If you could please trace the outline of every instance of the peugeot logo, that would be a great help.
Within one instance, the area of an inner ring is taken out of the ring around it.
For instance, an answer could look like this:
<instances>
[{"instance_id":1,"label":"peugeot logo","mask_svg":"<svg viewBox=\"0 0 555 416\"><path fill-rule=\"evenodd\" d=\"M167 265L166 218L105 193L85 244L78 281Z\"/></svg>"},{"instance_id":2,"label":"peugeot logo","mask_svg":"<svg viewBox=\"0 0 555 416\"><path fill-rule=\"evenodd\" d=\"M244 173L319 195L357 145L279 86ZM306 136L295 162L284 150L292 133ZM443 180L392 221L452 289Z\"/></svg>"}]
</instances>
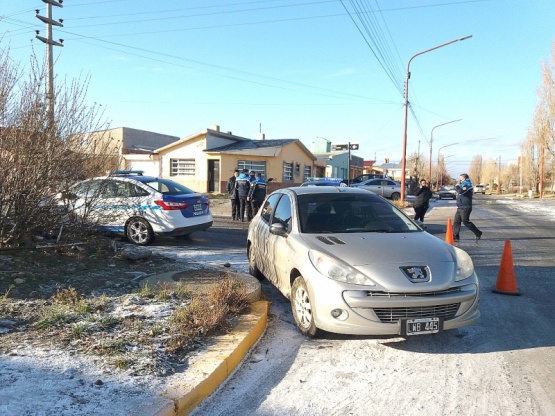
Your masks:
<instances>
[{"instance_id":1,"label":"peugeot logo","mask_svg":"<svg viewBox=\"0 0 555 416\"><path fill-rule=\"evenodd\" d=\"M428 266L411 266L407 267L402 267L400 268L408 279L410 281L414 283L424 283L430 281L430 271Z\"/></svg>"}]
</instances>

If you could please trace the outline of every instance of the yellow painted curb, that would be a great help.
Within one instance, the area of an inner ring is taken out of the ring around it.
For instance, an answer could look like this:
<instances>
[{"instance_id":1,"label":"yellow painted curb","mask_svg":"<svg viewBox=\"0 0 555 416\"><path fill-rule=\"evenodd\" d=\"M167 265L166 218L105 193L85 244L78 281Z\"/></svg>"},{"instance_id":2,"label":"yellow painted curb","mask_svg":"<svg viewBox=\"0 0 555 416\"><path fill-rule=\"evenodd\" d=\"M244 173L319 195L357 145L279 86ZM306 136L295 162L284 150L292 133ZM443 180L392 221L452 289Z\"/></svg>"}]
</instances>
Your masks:
<instances>
[{"instance_id":1,"label":"yellow painted curb","mask_svg":"<svg viewBox=\"0 0 555 416\"><path fill-rule=\"evenodd\" d=\"M226 356L215 358L221 361L204 379L195 386L186 392L178 390L162 395L173 400L173 410L169 406L156 412L154 416L180 416L187 415L207 397L215 391L220 385L234 370L239 364L248 352L251 347L256 343L266 328L269 305L269 301L261 300L251 304L251 312L247 317L234 328L233 333L237 333L244 338L238 340L236 346L227 352Z\"/></svg>"}]
</instances>

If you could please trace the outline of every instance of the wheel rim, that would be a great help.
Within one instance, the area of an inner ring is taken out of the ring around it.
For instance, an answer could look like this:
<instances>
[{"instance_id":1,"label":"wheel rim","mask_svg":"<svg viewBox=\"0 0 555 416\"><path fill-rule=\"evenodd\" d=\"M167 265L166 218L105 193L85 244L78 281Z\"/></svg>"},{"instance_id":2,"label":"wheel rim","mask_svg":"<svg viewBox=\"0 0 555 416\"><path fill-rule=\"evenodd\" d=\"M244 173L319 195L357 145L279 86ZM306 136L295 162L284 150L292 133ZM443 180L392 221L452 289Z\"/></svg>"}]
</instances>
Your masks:
<instances>
[{"instance_id":1,"label":"wheel rim","mask_svg":"<svg viewBox=\"0 0 555 416\"><path fill-rule=\"evenodd\" d=\"M307 290L301 287L298 287L295 293L294 303L297 317L300 325L304 328L309 328L312 323L312 309L309 296Z\"/></svg>"},{"instance_id":2,"label":"wheel rim","mask_svg":"<svg viewBox=\"0 0 555 416\"><path fill-rule=\"evenodd\" d=\"M128 236L130 240L138 244L142 244L148 241L149 235L149 231L147 225L140 221L133 221L128 226Z\"/></svg>"}]
</instances>

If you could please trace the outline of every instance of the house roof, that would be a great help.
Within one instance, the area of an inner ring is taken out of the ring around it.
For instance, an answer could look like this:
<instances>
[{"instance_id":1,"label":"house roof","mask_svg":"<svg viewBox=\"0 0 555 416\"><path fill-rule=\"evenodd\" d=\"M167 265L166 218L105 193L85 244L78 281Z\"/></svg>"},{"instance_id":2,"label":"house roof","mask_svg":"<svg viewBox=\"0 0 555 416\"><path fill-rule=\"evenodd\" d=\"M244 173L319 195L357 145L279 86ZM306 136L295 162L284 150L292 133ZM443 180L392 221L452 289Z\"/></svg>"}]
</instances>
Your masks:
<instances>
[{"instance_id":1,"label":"house roof","mask_svg":"<svg viewBox=\"0 0 555 416\"><path fill-rule=\"evenodd\" d=\"M264 156L276 156L276 150L292 143L297 143L307 154L311 156L314 161L316 158L302 143L299 139L273 139L271 140L249 140L239 141L215 148L205 149L204 152L215 153L233 153L244 154L247 150L249 154Z\"/></svg>"},{"instance_id":2,"label":"house roof","mask_svg":"<svg viewBox=\"0 0 555 416\"><path fill-rule=\"evenodd\" d=\"M242 141L250 141L251 139L246 138L234 135L230 133L226 133L216 130L209 128L201 132L196 133L181 139L162 147L155 150L155 153L158 153L180 145L190 140L208 135L214 137L218 137L239 142Z\"/></svg>"}]
</instances>

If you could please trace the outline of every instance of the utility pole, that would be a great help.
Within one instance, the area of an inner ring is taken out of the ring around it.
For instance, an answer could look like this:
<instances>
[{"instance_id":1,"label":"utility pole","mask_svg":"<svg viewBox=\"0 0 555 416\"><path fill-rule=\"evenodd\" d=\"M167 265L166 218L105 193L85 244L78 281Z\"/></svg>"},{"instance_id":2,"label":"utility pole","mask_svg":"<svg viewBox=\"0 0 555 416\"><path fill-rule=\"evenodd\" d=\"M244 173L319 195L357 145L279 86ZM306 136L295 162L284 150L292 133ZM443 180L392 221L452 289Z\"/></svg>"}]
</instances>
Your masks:
<instances>
[{"instance_id":1,"label":"utility pole","mask_svg":"<svg viewBox=\"0 0 555 416\"><path fill-rule=\"evenodd\" d=\"M42 0L46 5L46 17L39 15L39 9L35 10L37 18L46 24L47 38L39 36L39 30L36 31L36 38L46 44L46 60L48 67L47 69L48 73L46 85L46 98L48 102L48 118L50 127L52 127L54 123L54 103L55 99L54 92L54 71L53 50L52 46L63 46L63 39L59 39L59 42L52 39L52 26L56 26L63 27L63 20L61 19L58 21L52 19L52 6L63 7L62 4L63 0Z\"/></svg>"}]
</instances>

